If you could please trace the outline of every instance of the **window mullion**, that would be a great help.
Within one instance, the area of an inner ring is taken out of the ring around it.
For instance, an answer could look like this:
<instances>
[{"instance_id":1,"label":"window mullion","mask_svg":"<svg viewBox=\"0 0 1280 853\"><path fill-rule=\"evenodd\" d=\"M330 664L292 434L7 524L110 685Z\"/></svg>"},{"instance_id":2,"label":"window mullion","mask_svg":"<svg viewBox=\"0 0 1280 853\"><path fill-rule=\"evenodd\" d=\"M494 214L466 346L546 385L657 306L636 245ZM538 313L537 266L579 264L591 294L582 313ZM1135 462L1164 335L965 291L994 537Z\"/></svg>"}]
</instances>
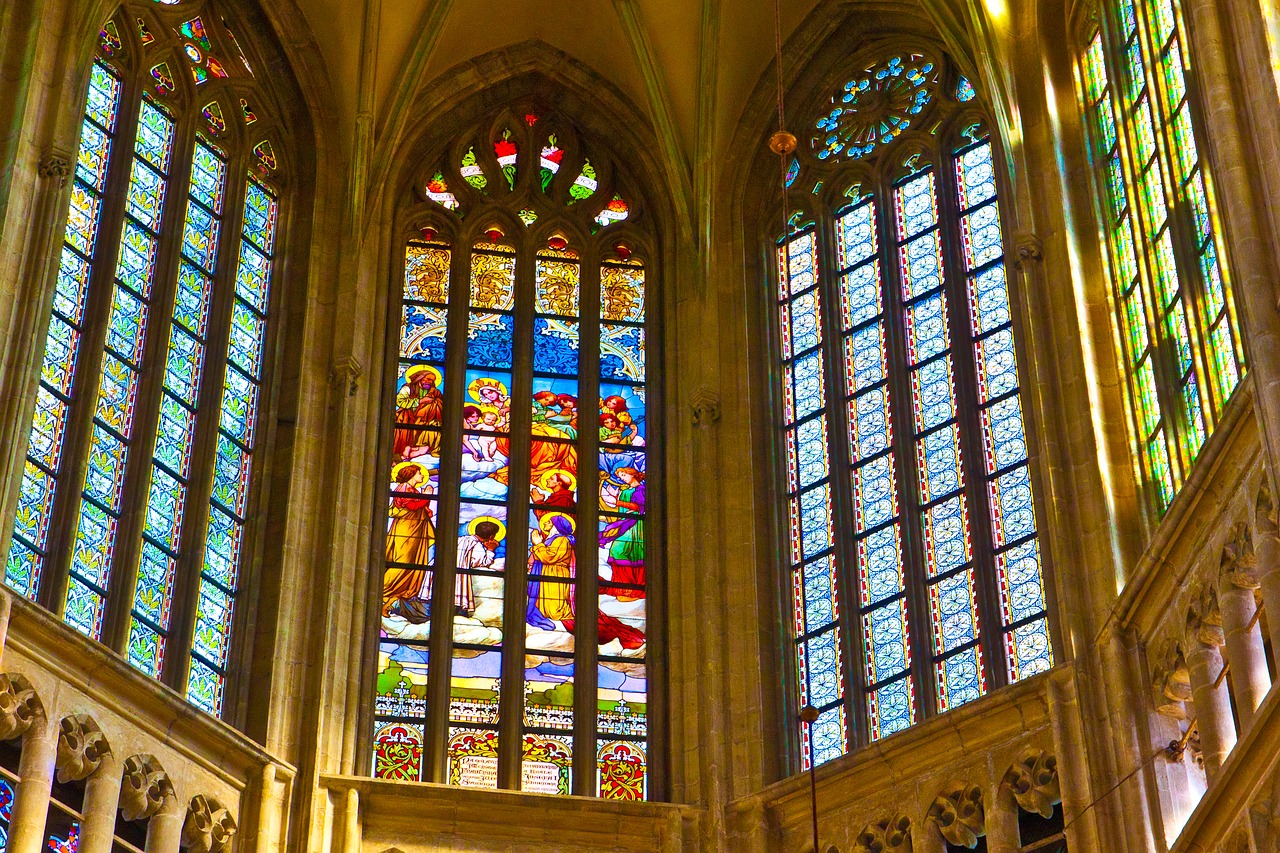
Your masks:
<instances>
[{"instance_id":1,"label":"window mullion","mask_svg":"<svg viewBox=\"0 0 1280 853\"><path fill-rule=\"evenodd\" d=\"M69 582L69 571L85 477L114 279L117 256L124 216L126 191L129 183L140 100L139 88L122 79L107 177L101 199L97 237L90 262L90 273L86 288L78 356L72 382L60 466L56 473L54 501L39 588L34 591L39 604L60 615L64 606ZM46 311L36 340L43 349L53 312ZM68 208L63 208L59 253L64 250ZM70 184L74 192L76 179L73 169Z\"/></svg>"},{"instance_id":2,"label":"window mullion","mask_svg":"<svg viewBox=\"0 0 1280 853\"><path fill-rule=\"evenodd\" d=\"M448 779L447 750L450 710L452 643L451 627L456 569L456 549L436 547L433 563L432 604L432 628L428 643L429 663L425 722L423 781L445 783ZM462 409L465 403L467 350L465 344L446 348L445 381L436 527L438 538L459 527L459 494L461 475ZM451 253L447 341L466 341L469 319L471 246L455 237ZM404 268L399 266L399 284L403 284ZM437 618L440 613L449 614L447 619Z\"/></svg>"},{"instance_id":3,"label":"window mullion","mask_svg":"<svg viewBox=\"0 0 1280 853\"><path fill-rule=\"evenodd\" d=\"M909 671L915 685L915 712L919 720L938 713L937 693L931 660L932 634L928 617L929 605L924 566L922 508L919 489L920 475L913 419L906 336L906 318L903 301L902 252L895 229L897 213L892 182L887 179L876 196L881 212L879 227L884 262L881 287L886 325L886 345L895 439L890 445L899 465L898 493L901 534L901 560L907 603L907 622L913 655Z\"/></svg>"},{"instance_id":4,"label":"window mullion","mask_svg":"<svg viewBox=\"0 0 1280 853\"><path fill-rule=\"evenodd\" d=\"M841 675L847 685L844 700L851 749L870 743L868 723L866 650L862 641L858 574L854 496L851 483L852 465L848 438L851 434L847 403L854 391L846 386L844 364L844 331L841 326L840 277L836 260L838 235L832 218L823 210L819 215L816 233L819 240L819 291L823 324L822 335L827 356L825 367L828 392L826 403L830 457L835 550L840 600L844 603L838 622L841 634L843 666Z\"/></svg>"},{"instance_id":5,"label":"window mullion","mask_svg":"<svg viewBox=\"0 0 1280 853\"><path fill-rule=\"evenodd\" d=\"M526 241L517 251L515 291L512 377L510 403L506 557L504 572L504 609L502 647L502 674L500 690L498 788L521 790L523 761L525 642L525 596L522 592L527 588L530 490L532 409L531 405L533 361L533 317L535 298L535 253Z\"/></svg>"},{"instance_id":6,"label":"window mullion","mask_svg":"<svg viewBox=\"0 0 1280 853\"><path fill-rule=\"evenodd\" d=\"M600 504L598 480L599 454L599 431L584 418L584 401L600 400L601 263L596 252L583 253L580 271L579 327L578 490L576 559L578 568L575 584L576 619L574 667L574 724L572 793L584 796L596 796L599 663L599 553L598 540ZM647 646L646 665L649 684L653 685L652 646ZM655 750L649 749L650 767Z\"/></svg>"},{"instance_id":7,"label":"window mullion","mask_svg":"<svg viewBox=\"0 0 1280 853\"><path fill-rule=\"evenodd\" d=\"M194 133L188 121L185 133L175 118L171 161L159 234L156 261L135 407L134 434L128 445L129 453L124 484L121 515L110 573L102 642L127 658L130 616L136 584L143 528L146 520L152 463L167 356L187 200L187 188L190 178Z\"/></svg>"}]
</instances>

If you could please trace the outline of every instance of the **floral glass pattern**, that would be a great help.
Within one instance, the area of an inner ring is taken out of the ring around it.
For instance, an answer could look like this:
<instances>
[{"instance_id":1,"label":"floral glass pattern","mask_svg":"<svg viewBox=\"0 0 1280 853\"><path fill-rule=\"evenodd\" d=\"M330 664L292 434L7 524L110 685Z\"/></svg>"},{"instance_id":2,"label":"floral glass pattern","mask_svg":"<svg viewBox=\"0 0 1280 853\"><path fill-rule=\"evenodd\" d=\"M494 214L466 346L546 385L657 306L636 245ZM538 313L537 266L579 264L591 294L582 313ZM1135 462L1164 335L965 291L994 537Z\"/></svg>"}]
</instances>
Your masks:
<instances>
[{"instance_id":1,"label":"floral glass pattern","mask_svg":"<svg viewBox=\"0 0 1280 853\"><path fill-rule=\"evenodd\" d=\"M1080 60L1082 94L1086 109L1108 257L1120 353L1126 374L1131 427L1140 482L1145 484L1152 510L1159 516L1169 507L1232 396L1246 369L1211 177L1198 149L1199 108L1187 83L1190 65L1180 3L1175 0L1120 0L1107 6L1101 25L1094 27Z\"/></svg>"},{"instance_id":2,"label":"floral glass pattern","mask_svg":"<svg viewBox=\"0 0 1280 853\"><path fill-rule=\"evenodd\" d=\"M1043 569L1005 261L995 155L973 87L943 58L878 59L844 88L850 104L871 96L878 107L895 102L902 121L882 121L861 137L836 134L845 106L818 121L830 133L794 162L786 180L794 198L832 198L828 207L791 216L791 234L773 245L782 433L792 628L795 642L796 706L816 708L817 721L799 727L802 766L833 758L1052 666ZM834 195L823 187L850 183L844 160L868 161L887 177ZM908 124L938 127L932 145L897 141Z\"/></svg>"},{"instance_id":3,"label":"floral glass pattern","mask_svg":"<svg viewBox=\"0 0 1280 853\"><path fill-rule=\"evenodd\" d=\"M420 212L431 225L405 247L386 502L372 770L380 778L635 800L650 797L647 565L651 537L646 496L648 424L648 269L623 241L644 238L643 221L617 185L605 184L583 154L573 163L563 146L573 129L535 109L525 109L524 121L498 133L491 146L469 146L459 165L428 170ZM444 239L464 217L496 217L514 223L510 235L495 225L478 242ZM576 222L575 233L600 233L609 240L571 246L556 222Z\"/></svg>"},{"instance_id":4,"label":"floral glass pattern","mask_svg":"<svg viewBox=\"0 0 1280 853\"><path fill-rule=\"evenodd\" d=\"M19 593L49 606L82 634L110 645L135 667L183 692L202 710L220 715L233 637L232 613L244 554L258 410L267 378L268 308L280 200L269 180L249 173L261 165L253 150L276 131L270 115L254 116L252 132L229 125L240 92L256 85L248 72L224 66L217 57L239 49L220 14L192 18L187 11L131 0L105 23L89 81L60 267L55 286L20 499L6 563L6 582ZM191 75L173 74L174 62L185 54ZM235 291L215 284L234 277Z\"/></svg>"}]
</instances>

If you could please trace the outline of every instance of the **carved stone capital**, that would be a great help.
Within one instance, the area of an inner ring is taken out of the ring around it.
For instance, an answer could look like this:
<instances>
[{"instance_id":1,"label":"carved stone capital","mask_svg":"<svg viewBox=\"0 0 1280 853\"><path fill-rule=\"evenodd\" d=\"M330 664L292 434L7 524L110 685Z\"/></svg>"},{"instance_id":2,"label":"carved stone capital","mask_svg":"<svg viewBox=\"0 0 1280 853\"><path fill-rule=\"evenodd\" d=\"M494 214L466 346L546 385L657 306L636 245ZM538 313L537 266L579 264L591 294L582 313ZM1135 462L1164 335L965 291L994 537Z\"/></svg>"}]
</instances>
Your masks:
<instances>
[{"instance_id":1,"label":"carved stone capital","mask_svg":"<svg viewBox=\"0 0 1280 853\"><path fill-rule=\"evenodd\" d=\"M855 840L854 853L911 853L911 822L907 816L898 814L867 825Z\"/></svg>"},{"instance_id":2,"label":"carved stone capital","mask_svg":"<svg viewBox=\"0 0 1280 853\"><path fill-rule=\"evenodd\" d=\"M1015 266L1024 271L1030 269L1031 265L1040 262L1043 258L1043 243L1035 234L1029 232L1016 235L1014 239L1015 256L1014 261Z\"/></svg>"},{"instance_id":3,"label":"carved stone capital","mask_svg":"<svg viewBox=\"0 0 1280 853\"><path fill-rule=\"evenodd\" d=\"M1031 749L1024 752L1020 760L1007 770L1002 783L1010 788L1019 806L1025 811L1037 813L1046 818L1053 816L1054 806L1061 799L1056 757L1051 753L1040 750Z\"/></svg>"},{"instance_id":4,"label":"carved stone capital","mask_svg":"<svg viewBox=\"0 0 1280 853\"><path fill-rule=\"evenodd\" d=\"M708 427L719 421L721 414L721 399L718 392L705 386L700 386L694 390L691 400L692 416L693 424L697 426Z\"/></svg>"},{"instance_id":5,"label":"carved stone capital","mask_svg":"<svg viewBox=\"0 0 1280 853\"><path fill-rule=\"evenodd\" d=\"M128 821L147 819L158 813L166 798L175 796L172 784L164 770L152 756L135 755L125 760L119 803L121 814Z\"/></svg>"},{"instance_id":6,"label":"carved stone capital","mask_svg":"<svg viewBox=\"0 0 1280 853\"><path fill-rule=\"evenodd\" d=\"M193 853L223 853L230 849L230 843L237 830L237 826L228 809L212 798L197 794L190 802L182 831L182 845Z\"/></svg>"},{"instance_id":7,"label":"carved stone capital","mask_svg":"<svg viewBox=\"0 0 1280 853\"><path fill-rule=\"evenodd\" d=\"M61 721L57 745L56 764L58 781L64 783L85 779L96 770L104 758L111 750L106 738L91 719L83 715L65 717Z\"/></svg>"},{"instance_id":8,"label":"carved stone capital","mask_svg":"<svg viewBox=\"0 0 1280 853\"><path fill-rule=\"evenodd\" d=\"M59 187L65 186L72 170L72 155L59 150L51 149L43 154L39 162L37 171L40 177L46 179L54 179Z\"/></svg>"},{"instance_id":9,"label":"carved stone capital","mask_svg":"<svg viewBox=\"0 0 1280 853\"><path fill-rule=\"evenodd\" d=\"M353 356L346 356L335 361L332 366L329 378L330 387L335 390L346 388L346 396L352 396L358 391L358 380L363 372L363 367L360 361Z\"/></svg>"},{"instance_id":10,"label":"carved stone capital","mask_svg":"<svg viewBox=\"0 0 1280 853\"><path fill-rule=\"evenodd\" d=\"M17 675L0 674L0 740L8 740L19 737L27 732L32 726L40 706L34 690L24 677Z\"/></svg>"},{"instance_id":11,"label":"carved stone capital","mask_svg":"<svg viewBox=\"0 0 1280 853\"><path fill-rule=\"evenodd\" d=\"M979 837L985 834L985 815L982 792L980 786L955 783L937 797L929 809L927 817L937 825L940 833L950 843L970 848L975 846Z\"/></svg>"}]
</instances>

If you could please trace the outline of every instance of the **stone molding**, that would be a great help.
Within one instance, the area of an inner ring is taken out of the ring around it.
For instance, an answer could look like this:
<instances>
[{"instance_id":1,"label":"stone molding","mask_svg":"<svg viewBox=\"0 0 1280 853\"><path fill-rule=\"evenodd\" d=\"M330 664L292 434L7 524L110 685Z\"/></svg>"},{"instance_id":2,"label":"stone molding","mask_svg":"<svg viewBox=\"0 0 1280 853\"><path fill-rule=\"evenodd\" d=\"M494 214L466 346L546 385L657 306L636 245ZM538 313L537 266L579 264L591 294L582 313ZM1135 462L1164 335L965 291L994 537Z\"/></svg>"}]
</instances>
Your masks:
<instances>
[{"instance_id":1,"label":"stone molding","mask_svg":"<svg viewBox=\"0 0 1280 853\"><path fill-rule=\"evenodd\" d=\"M86 779L100 766L105 756L111 753L111 749L104 735L89 715L76 715L63 718L59 724L56 764L58 782L64 783Z\"/></svg>"},{"instance_id":2,"label":"stone molding","mask_svg":"<svg viewBox=\"0 0 1280 853\"><path fill-rule=\"evenodd\" d=\"M695 426L708 427L719 421L721 416L721 399L718 392L702 384L694 390L691 400L692 416L692 421Z\"/></svg>"},{"instance_id":3,"label":"stone molding","mask_svg":"<svg viewBox=\"0 0 1280 853\"><path fill-rule=\"evenodd\" d=\"M119 801L120 811L126 820L133 821L147 819L158 813L166 800L174 796L173 786L168 776L153 756L145 755L137 755L126 758Z\"/></svg>"},{"instance_id":4,"label":"stone molding","mask_svg":"<svg viewBox=\"0 0 1280 853\"><path fill-rule=\"evenodd\" d=\"M977 784L953 782L933 802L926 817L937 826L942 836L951 843L969 848L976 846L978 837L985 835L985 815L983 791Z\"/></svg>"},{"instance_id":5,"label":"stone molding","mask_svg":"<svg viewBox=\"0 0 1280 853\"><path fill-rule=\"evenodd\" d=\"M336 391L346 387L346 396L354 396L358 390L358 381L363 373L363 366L359 359L353 356L346 356L335 361L332 366L329 378L330 387Z\"/></svg>"},{"instance_id":6,"label":"stone molding","mask_svg":"<svg viewBox=\"0 0 1280 853\"><path fill-rule=\"evenodd\" d=\"M1008 769L1001 784L1012 791L1015 800L1022 809L1048 818L1052 816L1055 804L1061 800L1061 795L1056 756L1052 753L1044 750L1031 749L1024 752L1020 760Z\"/></svg>"},{"instance_id":7,"label":"stone molding","mask_svg":"<svg viewBox=\"0 0 1280 853\"><path fill-rule=\"evenodd\" d=\"M237 830L237 826L228 809L212 798L197 794L189 803L182 830L182 844L192 853L224 853L230 849L231 841Z\"/></svg>"},{"instance_id":8,"label":"stone molding","mask_svg":"<svg viewBox=\"0 0 1280 853\"><path fill-rule=\"evenodd\" d=\"M54 180L59 188L64 187L67 183L72 171L72 165L73 155L60 150L50 149L43 154L39 162L37 169L38 174L41 178Z\"/></svg>"},{"instance_id":9,"label":"stone molding","mask_svg":"<svg viewBox=\"0 0 1280 853\"><path fill-rule=\"evenodd\" d=\"M1015 251L1014 264L1019 270L1027 271L1034 265L1043 260L1043 244L1039 237L1033 233L1025 232L1014 236L1014 245Z\"/></svg>"},{"instance_id":10,"label":"stone molding","mask_svg":"<svg viewBox=\"0 0 1280 853\"><path fill-rule=\"evenodd\" d=\"M911 824L910 818L902 814L897 814L867 825L858 836L855 842L854 853L912 853Z\"/></svg>"}]
</instances>

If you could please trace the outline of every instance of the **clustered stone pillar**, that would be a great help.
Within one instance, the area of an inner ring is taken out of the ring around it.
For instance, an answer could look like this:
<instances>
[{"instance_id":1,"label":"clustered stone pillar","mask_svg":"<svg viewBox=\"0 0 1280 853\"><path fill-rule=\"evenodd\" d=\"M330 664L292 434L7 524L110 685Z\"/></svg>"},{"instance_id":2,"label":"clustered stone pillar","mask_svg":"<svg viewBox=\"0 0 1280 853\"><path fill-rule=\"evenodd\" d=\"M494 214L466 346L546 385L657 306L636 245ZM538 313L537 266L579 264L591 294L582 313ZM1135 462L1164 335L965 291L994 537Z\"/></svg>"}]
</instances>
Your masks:
<instances>
[{"instance_id":1,"label":"clustered stone pillar","mask_svg":"<svg viewBox=\"0 0 1280 853\"><path fill-rule=\"evenodd\" d=\"M44 845L46 823L56 759L59 728L51 723L41 714L34 721L23 739L19 770L20 780L15 787L15 794L9 830L7 853L40 853Z\"/></svg>"},{"instance_id":2,"label":"clustered stone pillar","mask_svg":"<svg viewBox=\"0 0 1280 853\"><path fill-rule=\"evenodd\" d=\"M1280 536L1275 519L1272 515L1269 498L1260 499L1256 533L1256 568L1264 611L1267 615L1268 627L1273 649L1280 653Z\"/></svg>"},{"instance_id":3,"label":"clustered stone pillar","mask_svg":"<svg viewBox=\"0 0 1280 853\"><path fill-rule=\"evenodd\" d=\"M1202 615L1197 624L1189 625L1187 659L1191 682L1192 693L1206 774L1210 781L1214 778L1236 740L1229 695L1225 685L1218 685L1217 680L1222 671L1223 661L1220 649L1224 642L1221 626L1214 623L1213 616Z\"/></svg>"},{"instance_id":4,"label":"clustered stone pillar","mask_svg":"<svg viewBox=\"0 0 1280 853\"><path fill-rule=\"evenodd\" d=\"M1250 729L1257 709L1268 694L1271 683L1261 631L1255 619L1257 608L1254 590L1260 586L1256 576L1256 562L1246 539L1241 538L1224 550L1223 571L1219 588L1219 600L1227 657L1230 668L1233 693L1242 736Z\"/></svg>"}]
</instances>

